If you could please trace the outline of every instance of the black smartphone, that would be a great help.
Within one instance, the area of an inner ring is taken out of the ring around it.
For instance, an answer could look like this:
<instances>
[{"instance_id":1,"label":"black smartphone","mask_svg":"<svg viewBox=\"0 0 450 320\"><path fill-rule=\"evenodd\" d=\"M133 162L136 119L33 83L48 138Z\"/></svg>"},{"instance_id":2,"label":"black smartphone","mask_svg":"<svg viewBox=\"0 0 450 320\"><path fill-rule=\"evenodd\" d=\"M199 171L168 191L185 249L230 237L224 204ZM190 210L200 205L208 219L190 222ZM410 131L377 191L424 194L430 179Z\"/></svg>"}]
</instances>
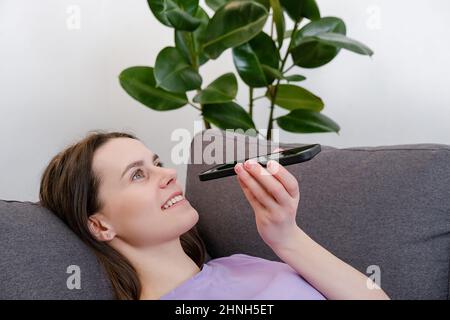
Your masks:
<instances>
[{"instance_id":1,"label":"black smartphone","mask_svg":"<svg viewBox=\"0 0 450 320\"><path fill-rule=\"evenodd\" d=\"M254 159L264 167L266 167L268 160L275 160L284 166L307 161L311 159L321 151L320 143L310 145L288 149L273 153L256 157L235 161L232 163L219 164L199 174L199 179L202 181L210 180L235 175L234 166L240 162L242 163L249 159Z\"/></svg>"}]
</instances>

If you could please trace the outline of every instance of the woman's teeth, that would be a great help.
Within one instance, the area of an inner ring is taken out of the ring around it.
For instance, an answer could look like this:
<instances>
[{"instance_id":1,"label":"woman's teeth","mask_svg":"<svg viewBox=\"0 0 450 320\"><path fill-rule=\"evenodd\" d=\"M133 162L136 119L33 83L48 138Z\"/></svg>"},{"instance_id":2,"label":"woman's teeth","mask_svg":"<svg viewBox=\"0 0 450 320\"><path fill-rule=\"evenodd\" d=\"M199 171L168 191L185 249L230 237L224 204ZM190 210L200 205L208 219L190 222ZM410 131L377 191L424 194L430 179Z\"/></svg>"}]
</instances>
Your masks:
<instances>
[{"instance_id":1,"label":"woman's teeth","mask_svg":"<svg viewBox=\"0 0 450 320\"><path fill-rule=\"evenodd\" d=\"M179 196L176 196L169 200L164 204L163 209L166 209L170 207L184 198L183 197L182 195L177 195Z\"/></svg>"}]
</instances>

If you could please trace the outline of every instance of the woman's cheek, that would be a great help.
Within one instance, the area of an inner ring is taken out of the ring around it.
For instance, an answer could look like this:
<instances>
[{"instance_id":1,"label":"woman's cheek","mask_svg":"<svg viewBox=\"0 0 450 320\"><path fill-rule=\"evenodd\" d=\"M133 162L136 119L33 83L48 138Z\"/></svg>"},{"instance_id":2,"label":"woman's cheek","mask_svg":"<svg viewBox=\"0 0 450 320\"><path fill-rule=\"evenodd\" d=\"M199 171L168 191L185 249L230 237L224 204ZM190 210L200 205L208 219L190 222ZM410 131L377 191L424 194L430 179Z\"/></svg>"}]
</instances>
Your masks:
<instances>
[{"instance_id":1,"label":"woman's cheek","mask_svg":"<svg viewBox=\"0 0 450 320\"><path fill-rule=\"evenodd\" d=\"M117 234L123 239L129 243L134 244L151 241L153 238L157 238L161 236L160 233L163 232L163 211L150 200L142 200L149 198L142 195L137 197L129 197L126 199L122 198L116 212L115 226Z\"/></svg>"},{"instance_id":2,"label":"woman's cheek","mask_svg":"<svg viewBox=\"0 0 450 320\"><path fill-rule=\"evenodd\" d=\"M154 217L151 212L137 212L131 214L120 222L119 232L119 236L131 245L139 246L152 244L160 241L167 233L167 231L163 221Z\"/></svg>"}]
</instances>

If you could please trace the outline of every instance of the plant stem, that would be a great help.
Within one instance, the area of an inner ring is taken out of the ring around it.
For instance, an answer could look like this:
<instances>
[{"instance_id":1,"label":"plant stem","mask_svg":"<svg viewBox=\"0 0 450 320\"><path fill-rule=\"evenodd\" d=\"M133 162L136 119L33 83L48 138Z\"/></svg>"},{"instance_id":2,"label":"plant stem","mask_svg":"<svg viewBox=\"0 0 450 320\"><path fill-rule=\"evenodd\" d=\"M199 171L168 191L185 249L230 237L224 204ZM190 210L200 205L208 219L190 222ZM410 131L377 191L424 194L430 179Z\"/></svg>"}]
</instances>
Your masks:
<instances>
[{"instance_id":1,"label":"plant stem","mask_svg":"<svg viewBox=\"0 0 450 320\"><path fill-rule=\"evenodd\" d=\"M267 137L262 134L259 132L258 133L263 139L267 140Z\"/></svg>"},{"instance_id":2,"label":"plant stem","mask_svg":"<svg viewBox=\"0 0 450 320\"><path fill-rule=\"evenodd\" d=\"M205 129L210 129L211 127L210 123L204 118L203 119L205 127Z\"/></svg>"},{"instance_id":3,"label":"plant stem","mask_svg":"<svg viewBox=\"0 0 450 320\"><path fill-rule=\"evenodd\" d=\"M188 102L189 105L200 111L201 111L201 108L198 108L197 106L190 102Z\"/></svg>"},{"instance_id":4,"label":"plant stem","mask_svg":"<svg viewBox=\"0 0 450 320\"><path fill-rule=\"evenodd\" d=\"M295 23L291 36L289 45L285 55L283 59L282 64L280 70L283 70L287 60L293 41L293 40L301 22L301 19Z\"/></svg>"},{"instance_id":5,"label":"plant stem","mask_svg":"<svg viewBox=\"0 0 450 320\"><path fill-rule=\"evenodd\" d=\"M197 52L197 50L195 46L195 42L194 37L192 32L189 32L189 34L191 42L191 46L189 46L191 50L191 54L192 58L193 66L196 71L199 72L199 56ZM203 117L203 118L205 129L210 129L211 127L210 123ZM203 106L204 105L200 104L200 109L198 110L202 111L203 110ZM199 91L201 90L197 90L197 93L201 92Z\"/></svg>"},{"instance_id":6,"label":"plant stem","mask_svg":"<svg viewBox=\"0 0 450 320\"><path fill-rule=\"evenodd\" d=\"M203 117L203 118L205 129L209 129L211 128L211 124ZM202 107L198 110L202 111L203 109L203 104L200 104L200 107ZM197 94L201 91L199 90L195 91L197 92Z\"/></svg>"},{"instance_id":7,"label":"plant stem","mask_svg":"<svg viewBox=\"0 0 450 320\"><path fill-rule=\"evenodd\" d=\"M270 113L269 118L268 128L267 135L267 140L271 141L271 134L273 119L272 121L276 96L278 87L280 80L278 80L273 92L272 94L272 90L268 89L270 93L271 97Z\"/></svg>"},{"instance_id":8,"label":"plant stem","mask_svg":"<svg viewBox=\"0 0 450 320\"><path fill-rule=\"evenodd\" d=\"M253 87L249 87L249 114L252 119L253 113L253 106L254 98L253 100L254 89Z\"/></svg>"},{"instance_id":9,"label":"plant stem","mask_svg":"<svg viewBox=\"0 0 450 320\"><path fill-rule=\"evenodd\" d=\"M273 15L272 13L271 22L271 26L270 37L273 38L274 26L274 20Z\"/></svg>"},{"instance_id":10,"label":"plant stem","mask_svg":"<svg viewBox=\"0 0 450 320\"><path fill-rule=\"evenodd\" d=\"M294 67L295 67L295 64L292 65L284 71L282 71L283 75Z\"/></svg>"},{"instance_id":11,"label":"plant stem","mask_svg":"<svg viewBox=\"0 0 450 320\"><path fill-rule=\"evenodd\" d=\"M191 45L190 47L191 51L191 58L193 65L194 68L198 73L199 69L199 59L198 55L196 51L195 41L194 39L193 32L189 32L190 39Z\"/></svg>"},{"instance_id":12,"label":"plant stem","mask_svg":"<svg viewBox=\"0 0 450 320\"><path fill-rule=\"evenodd\" d=\"M273 115L275 103L279 85L281 79L278 79L276 83L275 87L268 86L268 90L270 94L271 98L270 112L268 124L267 138L270 142L272 137L271 133L273 124ZM285 54L284 58L283 58L280 70L283 70L287 60L292 45L293 39L301 21L301 18L300 20L296 22L290 39L289 45Z\"/></svg>"}]
</instances>

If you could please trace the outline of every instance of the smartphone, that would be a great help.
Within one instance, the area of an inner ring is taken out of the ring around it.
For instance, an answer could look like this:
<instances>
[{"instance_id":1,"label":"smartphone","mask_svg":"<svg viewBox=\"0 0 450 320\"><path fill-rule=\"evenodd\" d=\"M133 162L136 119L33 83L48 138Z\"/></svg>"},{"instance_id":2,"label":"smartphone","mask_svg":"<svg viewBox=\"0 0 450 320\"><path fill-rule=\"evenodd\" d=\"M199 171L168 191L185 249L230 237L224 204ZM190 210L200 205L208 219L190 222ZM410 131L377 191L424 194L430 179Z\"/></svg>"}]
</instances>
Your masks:
<instances>
[{"instance_id":1,"label":"smartphone","mask_svg":"<svg viewBox=\"0 0 450 320\"><path fill-rule=\"evenodd\" d=\"M246 158L243 160L238 160L231 163L219 164L199 174L199 179L202 181L210 180L235 175L234 166L240 162L242 163L249 159L254 159L264 167L266 167L268 160L275 160L284 166L307 161L311 159L321 151L320 143L288 149L273 153L261 156L250 158Z\"/></svg>"}]
</instances>

